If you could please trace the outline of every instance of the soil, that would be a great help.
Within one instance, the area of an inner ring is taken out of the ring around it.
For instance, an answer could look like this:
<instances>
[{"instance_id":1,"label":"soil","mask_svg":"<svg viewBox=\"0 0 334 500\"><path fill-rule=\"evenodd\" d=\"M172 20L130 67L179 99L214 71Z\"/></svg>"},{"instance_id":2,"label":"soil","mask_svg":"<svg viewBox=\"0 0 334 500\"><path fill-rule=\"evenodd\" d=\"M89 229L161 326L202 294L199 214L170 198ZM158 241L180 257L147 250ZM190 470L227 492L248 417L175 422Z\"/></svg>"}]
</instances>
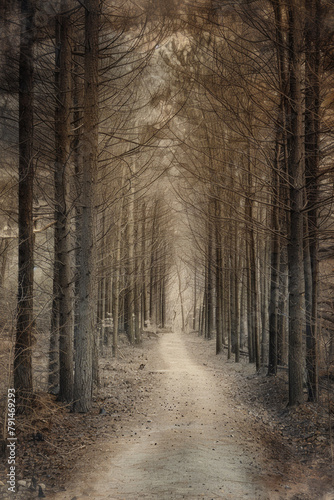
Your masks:
<instances>
[{"instance_id":1,"label":"soil","mask_svg":"<svg viewBox=\"0 0 334 500\"><path fill-rule=\"evenodd\" d=\"M52 399L41 396L38 411L28 427L22 423L18 444L18 478L35 478L34 484L41 481L47 485L43 490L46 497L54 500L113 499L158 499L241 499L298 500L334 499L334 490L331 486L331 469L325 417L315 405L304 405L298 409L284 409L285 386L284 377L270 378L255 373L255 368L245 361L237 364L226 360L226 354L215 356L214 341L205 341L194 333L188 334L165 332L150 335L140 347L121 346L119 360L112 360L108 350L101 361L101 388L95 398L93 410L87 415L71 414ZM18 498L36 497L38 492L27 490L28 484L19 488Z\"/></svg>"}]
</instances>

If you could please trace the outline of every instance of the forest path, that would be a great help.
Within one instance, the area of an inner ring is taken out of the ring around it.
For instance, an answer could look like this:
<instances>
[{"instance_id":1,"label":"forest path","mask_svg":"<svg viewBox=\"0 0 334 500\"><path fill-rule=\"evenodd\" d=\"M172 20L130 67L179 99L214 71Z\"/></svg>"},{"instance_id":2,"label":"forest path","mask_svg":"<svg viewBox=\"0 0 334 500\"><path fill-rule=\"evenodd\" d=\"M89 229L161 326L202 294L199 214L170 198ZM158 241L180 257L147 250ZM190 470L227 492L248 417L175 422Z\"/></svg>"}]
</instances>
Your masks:
<instances>
[{"instance_id":1,"label":"forest path","mask_svg":"<svg viewBox=\"0 0 334 500\"><path fill-rule=\"evenodd\" d=\"M68 485L67 490L52 498L59 500L94 498L99 499L149 500L194 499L270 499L283 498L275 491L277 480L272 480L270 486L271 494L267 492L263 480L264 460L261 456L260 438L252 433L247 425L247 410L237 407L223 371L219 374L196 359L190 336L177 333L168 333L161 336L149 356L145 368L155 380L149 402L145 400L141 409L129 421L124 423L121 435L110 437L92 451L85 467L74 476L72 484Z\"/></svg>"}]
</instances>

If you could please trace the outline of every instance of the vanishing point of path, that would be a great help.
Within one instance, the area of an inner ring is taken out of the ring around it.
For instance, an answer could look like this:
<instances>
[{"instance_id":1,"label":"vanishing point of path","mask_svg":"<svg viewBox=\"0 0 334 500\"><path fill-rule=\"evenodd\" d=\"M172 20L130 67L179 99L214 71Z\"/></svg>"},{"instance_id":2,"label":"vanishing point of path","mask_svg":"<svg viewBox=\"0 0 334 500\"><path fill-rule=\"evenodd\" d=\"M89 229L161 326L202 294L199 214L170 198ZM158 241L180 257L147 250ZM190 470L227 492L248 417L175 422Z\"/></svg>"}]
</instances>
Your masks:
<instances>
[{"instance_id":1,"label":"vanishing point of path","mask_svg":"<svg viewBox=\"0 0 334 500\"><path fill-rule=\"evenodd\" d=\"M256 438L248 429L246 414L238 411L231 401L224 378L195 358L187 345L188 337L178 333L167 333L160 337L144 369L150 371L157 381L152 390L149 401L145 400L145 407L122 430L123 435L109 437L96 449L84 471L79 471L65 491L53 497L58 500L83 499L165 500L178 499L271 499L282 498L273 490L267 492L263 482L265 467L260 455L261 447Z\"/></svg>"}]
</instances>

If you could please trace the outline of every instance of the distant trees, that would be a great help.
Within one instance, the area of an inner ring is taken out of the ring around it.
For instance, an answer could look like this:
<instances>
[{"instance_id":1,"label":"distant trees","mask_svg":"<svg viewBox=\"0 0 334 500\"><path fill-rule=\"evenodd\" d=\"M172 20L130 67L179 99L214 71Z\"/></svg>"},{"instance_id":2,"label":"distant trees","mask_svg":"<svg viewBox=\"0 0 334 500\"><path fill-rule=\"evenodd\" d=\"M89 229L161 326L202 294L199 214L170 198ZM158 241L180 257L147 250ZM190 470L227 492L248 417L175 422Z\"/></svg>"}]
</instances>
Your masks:
<instances>
[{"instance_id":1,"label":"distant trees","mask_svg":"<svg viewBox=\"0 0 334 500\"><path fill-rule=\"evenodd\" d=\"M170 68L190 79L188 102L181 114L193 125L193 132L179 139L185 141L192 156L192 161L179 160L185 176L192 176L201 184L211 188L201 190L207 201L200 206L188 197L194 216L189 219L195 239L201 238L203 306L198 329L210 338L213 321L211 315L214 310L217 353L222 349L221 322L226 336L228 355L234 352L237 361L246 337L249 359L258 369L268 362L268 375L276 374L278 364L284 364L289 354L289 404L294 405L304 401L304 383L306 374L309 400L317 400L319 336L319 263L319 200L324 189L321 183L321 88L325 93L329 90L321 84L321 34L326 32L323 15L329 4L319 0L311 2L295 1L289 3L274 0L267 2L214 4L209 3L196 18L196 12L188 23L187 65L174 62L183 57L175 51L173 60L169 58ZM199 212L205 221L201 230L195 230ZM214 199L214 210L209 202ZM224 232L229 235L224 242Z\"/></svg>"}]
</instances>

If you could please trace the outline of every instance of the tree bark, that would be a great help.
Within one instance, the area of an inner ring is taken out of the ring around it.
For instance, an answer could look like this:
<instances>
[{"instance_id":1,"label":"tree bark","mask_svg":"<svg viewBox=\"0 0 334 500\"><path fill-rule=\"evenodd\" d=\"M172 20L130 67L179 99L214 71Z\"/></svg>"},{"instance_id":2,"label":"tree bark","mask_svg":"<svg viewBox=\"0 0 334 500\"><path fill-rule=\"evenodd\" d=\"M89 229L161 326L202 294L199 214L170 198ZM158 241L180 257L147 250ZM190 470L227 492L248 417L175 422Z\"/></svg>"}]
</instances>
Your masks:
<instances>
[{"instance_id":1,"label":"tree bark","mask_svg":"<svg viewBox=\"0 0 334 500\"><path fill-rule=\"evenodd\" d=\"M193 292L194 290L193 307L193 315L192 328L195 332L196 328L196 323L197 305L197 268L196 263L195 261L194 278L194 287Z\"/></svg>"},{"instance_id":2,"label":"tree bark","mask_svg":"<svg viewBox=\"0 0 334 500\"><path fill-rule=\"evenodd\" d=\"M221 212L220 201L217 199L215 199L215 236L216 258L216 354L221 353L223 348L223 339L222 296L222 288L223 284L222 273L223 273L222 266L222 251L221 230L220 226L221 220Z\"/></svg>"},{"instance_id":3,"label":"tree bark","mask_svg":"<svg viewBox=\"0 0 334 500\"><path fill-rule=\"evenodd\" d=\"M275 164L273 172L273 187L271 223L273 233L271 237L271 266L270 289L269 316L269 352L268 375L277 375L278 353L278 316L279 294L279 280L280 250L279 227L279 208L278 204L279 194L279 177L278 175L280 159L279 161L281 149L279 143L279 138L277 137L276 143L275 160Z\"/></svg>"},{"instance_id":4,"label":"tree bark","mask_svg":"<svg viewBox=\"0 0 334 500\"><path fill-rule=\"evenodd\" d=\"M147 254L146 243L146 206L144 201L142 204L142 241L141 245L142 261L141 270L142 268L142 288L141 292L142 304L142 312L141 316L142 320L142 330L146 326L149 318L148 302L147 291L147 257L146 252Z\"/></svg>"},{"instance_id":5,"label":"tree bark","mask_svg":"<svg viewBox=\"0 0 334 500\"><path fill-rule=\"evenodd\" d=\"M234 255L233 260L234 264L233 289L233 324L234 340L233 345L235 358L235 362L238 363L240 360L240 315L239 288L240 290L239 283L240 271L238 251L238 222L236 221L234 225Z\"/></svg>"},{"instance_id":6,"label":"tree bark","mask_svg":"<svg viewBox=\"0 0 334 500\"><path fill-rule=\"evenodd\" d=\"M58 263L56 259L54 260L53 283L53 294L51 316L49 348L48 384L48 390L51 394L59 392L59 315L58 292L58 285L59 281L58 274ZM55 241L57 237L55 233ZM56 249L55 254L56 256Z\"/></svg>"},{"instance_id":7,"label":"tree bark","mask_svg":"<svg viewBox=\"0 0 334 500\"><path fill-rule=\"evenodd\" d=\"M32 354L33 326L34 320L33 311L34 249L33 222L33 185L34 181L33 148L34 125L33 120L33 80L34 76L33 59L33 44L34 10L30 0L21 0L21 23L19 69L19 200L18 215L19 237L18 262L18 292L16 338L14 360L14 386L16 391L17 405L17 412L25 412L29 407L33 389L32 372Z\"/></svg>"},{"instance_id":8,"label":"tree bark","mask_svg":"<svg viewBox=\"0 0 334 500\"><path fill-rule=\"evenodd\" d=\"M82 166L81 211L81 230L85 230L85 237L81 239L78 293L79 291L77 344L75 354L74 407L75 412L87 412L91 406L93 382L93 357L94 343L95 287L95 230L96 224L95 201L95 186L97 170L98 152L98 48L99 11L100 5L99 0L85 0L85 60L84 64L85 82L85 94L83 124L82 152L83 156Z\"/></svg>"},{"instance_id":9,"label":"tree bark","mask_svg":"<svg viewBox=\"0 0 334 500\"><path fill-rule=\"evenodd\" d=\"M157 266L156 243L157 218L158 208L158 200L155 200L154 207L152 217L151 239L150 258L150 284L149 312L151 324L157 322L156 313L156 301L157 299L156 294Z\"/></svg>"},{"instance_id":10,"label":"tree bark","mask_svg":"<svg viewBox=\"0 0 334 500\"><path fill-rule=\"evenodd\" d=\"M59 318L59 400L71 403L73 396L73 339L74 335L73 296L73 283L71 253L71 204L70 200L71 172L71 107L72 103L71 86L71 20L66 12L68 4L66 0L63 0L61 4L62 13L56 18L56 64L55 79L57 98L57 103L55 117L55 147L56 151L55 172L55 217L56 221L55 238L55 258L58 269L54 278L58 280L57 292L58 298L57 303Z\"/></svg>"},{"instance_id":11,"label":"tree bark","mask_svg":"<svg viewBox=\"0 0 334 500\"><path fill-rule=\"evenodd\" d=\"M214 311L213 304L213 261L213 223L211 213L211 208L212 202L210 198L209 202L208 213L208 221L207 260L207 291L206 295L207 299L206 309L207 321L206 337L209 341L212 337L213 325L213 315Z\"/></svg>"},{"instance_id":12,"label":"tree bark","mask_svg":"<svg viewBox=\"0 0 334 500\"><path fill-rule=\"evenodd\" d=\"M114 272L115 274L113 290L113 312L112 310L113 318L113 342L112 349L113 357L117 357L118 344L119 322L120 308L119 306L120 302L121 260L122 227L124 204L124 196L123 192L125 175L123 170L122 174L121 187L121 194L120 207L118 219L116 227L116 243Z\"/></svg>"},{"instance_id":13,"label":"tree bark","mask_svg":"<svg viewBox=\"0 0 334 500\"><path fill-rule=\"evenodd\" d=\"M318 358L317 347L318 291L319 260L318 255L318 211L317 207L319 186L318 185L319 164L320 120L320 85L319 81L320 53L321 5L319 0L311 0L306 3L306 17L305 44L306 64L305 68L306 78L305 101L305 155L306 191L308 206L308 236L309 268L306 272L309 277L308 283L306 283L307 303L306 326L307 330L306 339L306 360L308 397L309 401L318 401Z\"/></svg>"},{"instance_id":14,"label":"tree bark","mask_svg":"<svg viewBox=\"0 0 334 500\"><path fill-rule=\"evenodd\" d=\"M293 0L289 6L289 48L290 82L291 114L290 121L291 125L289 143L289 158L290 212L288 254L289 282L289 405L297 405L302 403L304 399L303 392L303 374L304 368L303 345L303 326L305 321L303 297L304 289L303 242L304 235L303 231L304 223L303 218L304 198L303 194L304 184L304 145L302 79L303 31L303 0Z\"/></svg>"},{"instance_id":15,"label":"tree bark","mask_svg":"<svg viewBox=\"0 0 334 500\"><path fill-rule=\"evenodd\" d=\"M131 176L129 180L130 185L129 192L128 215L127 225L128 249L128 262L127 266L128 274L127 305L127 316L128 320L127 325L127 333L130 343L134 345L135 339L135 280L134 276L135 270L135 194L133 182L133 178Z\"/></svg>"}]
</instances>

